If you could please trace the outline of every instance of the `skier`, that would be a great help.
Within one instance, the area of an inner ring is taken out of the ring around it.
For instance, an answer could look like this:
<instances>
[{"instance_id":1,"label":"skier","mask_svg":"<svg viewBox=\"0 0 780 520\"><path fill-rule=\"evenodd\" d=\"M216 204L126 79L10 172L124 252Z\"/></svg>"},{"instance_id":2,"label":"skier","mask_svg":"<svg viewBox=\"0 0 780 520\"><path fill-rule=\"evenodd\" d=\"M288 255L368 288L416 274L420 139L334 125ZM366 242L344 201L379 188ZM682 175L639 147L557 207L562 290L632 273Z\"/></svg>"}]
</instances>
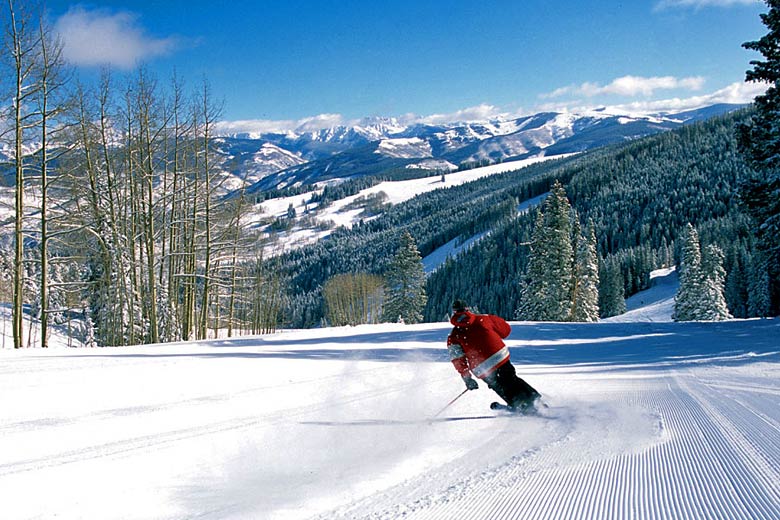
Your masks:
<instances>
[{"instance_id":1,"label":"skier","mask_svg":"<svg viewBox=\"0 0 780 520\"><path fill-rule=\"evenodd\" d=\"M507 408L512 411L524 412L534 410L534 403L541 396L538 392L516 374L515 367L511 364L509 350L503 341L510 333L511 327L506 321L498 316L472 314L462 300L455 300L452 305L453 315L450 321L454 327L447 340L448 351L452 362L469 390L477 390L478 384L471 374L481 379L506 402L506 407L497 402L491 405L492 409Z\"/></svg>"}]
</instances>

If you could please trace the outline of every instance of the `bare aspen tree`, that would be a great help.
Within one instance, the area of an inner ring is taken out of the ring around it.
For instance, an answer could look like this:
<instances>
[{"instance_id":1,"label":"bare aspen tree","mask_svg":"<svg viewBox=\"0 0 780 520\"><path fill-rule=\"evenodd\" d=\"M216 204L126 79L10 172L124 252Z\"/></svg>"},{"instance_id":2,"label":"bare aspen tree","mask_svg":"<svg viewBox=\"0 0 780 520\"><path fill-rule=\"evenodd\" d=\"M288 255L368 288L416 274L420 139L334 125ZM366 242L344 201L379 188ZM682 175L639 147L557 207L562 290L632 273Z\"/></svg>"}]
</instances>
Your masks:
<instances>
[{"instance_id":1,"label":"bare aspen tree","mask_svg":"<svg viewBox=\"0 0 780 520\"><path fill-rule=\"evenodd\" d=\"M50 137L61 131L63 122L57 118L65 112L64 98L57 99L68 79L64 74L64 61L62 57L62 42L53 39L41 18L39 22L40 65L39 74L39 110L41 145L40 154L41 219L40 228L40 301L41 347L46 348L48 344L49 302L49 242L50 238L48 230L49 180L48 174L50 158L48 146Z\"/></svg>"},{"instance_id":2,"label":"bare aspen tree","mask_svg":"<svg viewBox=\"0 0 780 520\"><path fill-rule=\"evenodd\" d=\"M227 337L232 337L234 328L237 324L236 307L244 297L241 293L245 291L244 282L247 277L246 270L243 265L248 257L244 252L251 250L253 240L242 227L242 219L247 208L245 193L245 182L242 182L242 187L227 200L222 202L215 216L220 226L220 232L213 246L217 254L215 261L219 263L219 269L215 281L218 285L215 289L219 291L224 290L225 294L224 302L216 297L218 310L223 307L226 314L224 323L227 328Z\"/></svg>"},{"instance_id":3,"label":"bare aspen tree","mask_svg":"<svg viewBox=\"0 0 780 520\"><path fill-rule=\"evenodd\" d=\"M190 127L183 108L184 101L183 84L175 73L171 80L171 97L169 105L171 124L166 141L166 166L163 181L164 205L163 234L161 238L163 259L160 263L160 285L166 287L167 297L166 323L163 335L168 340L177 340L184 336L181 327L181 307L179 298L180 278L180 270L183 263L183 238L186 219L184 208L186 196L186 138Z\"/></svg>"},{"instance_id":4,"label":"bare aspen tree","mask_svg":"<svg viewBox=\"0 0 780 520\"><path fill-rule=\"evenodd\" d=\"M8 0L9 20L6 50L11 58L14 84L14 90L12 95L13 119L12 123L14 135L15 199L12 320L12 332L15 349L24 346L23 340L24 238L23 230L25 170L24 145L27 132L36 126L35 116L28 111L38 91L39 85L36 75L37 67L40 62L40 48L39 35L32 25L28 15L19 11L12 0Z\"/></svg>"},{"instance_id":5,"label":"bare aspen tree","mask_svg":"<svg viewBox=\"0 0 780 520\"><path fill-rule=\"evenodd\" d=\"M383 286L385 281L380 276L363 273L355 274L341 274L330 278L323 287L323 297L326 304L327 318L331 325L339 326L372 323L378 323L382 315Z\"/></svg>"},{"instance_id":6,"label":"bare aspen tree","mask_svg":"<svg viewBox=\"0 0 780 520\"><path fill-rule=\"evenodd\" d=\"M201 297L200 317L198 327L198 339L203 339L207 337L209 310L211 299L211 280L213 268L212 229L211 213L212 209L212 199L214 187L211 142L215 125L221 113L221 108L215 104L208 81L204 78L197 102L199 114L199 125L196 129L197 139L201 142L200 153L200 169L203 175L203 190L201 194L203 198L203 227L204 231L203 244L204 251L202 272L203 282Z\"/></svg>"},{"instance_id":7,"label":"bare aspen tree","mask_svg":"<svg viewBox=\"0 0 780 520\"><path fill-rule=\"evenodd\" d=\"M126 220L132 213L126 207L128 201L125 188L127 176L124 167L125 136L116 131L116 118L111 109L112 87L110 73L104 70L96 92L88 91L78 84L76 95L78 130L75 137L76 151L73 155L72 190L85 210L73 212L72 219L77 241L81 237L81 242L72 244L72 249L82 252L85 258L88 278L85 282L83 308L89 309L90 323L94 324L96 342L101 345L124 345L134 343L141 337L136 327L140 322L140 301L135 287L127 274L133 270L130 250L133 240L125 234L128 228Z\"/></svg>"},{"instance_id":8,"label":"bare aspen tree","mask_svg":"<svg viewBox=\"0 0 780 520\"><path fill-rule=\"evenodd\" d=\"M164 135L165 122L157 120L156 115L162 111L157 98L156 82L150 78L145 70L141 68L136 85L136 116L138 128L137 141L140 165L139 177L142 181L142 185L138 187L139 207L142 216L139 226L144 238L141 244L145 251L144 259L146 263L143 277L146 282L144 294L147 303L144 307L148 325L149 340L153 343L159 342L159 333L157 316L158 298L156 272L156 236L154 183L157 172L155 166L158 147ZM143 263L140 270L144 270Z\"/></svg>"},{"instance_id":9,"label":"bare aspen tree","mask_svg":"<svg viewBox=\"0 0 780 520\"><path fill-rule=\"evenodd\" d=\"M98 259L93 268L96 275L91 288L93 303L99 308L96 326L108 344L119 344L115 328L108 323L108 313L103 312L103 305L112 300L109 293L112 268L110 242L106 236L104 225L107 221L100 195L101 191L99 183L103 173L98 164L98 155L95 150L95 131L92 125L93 113L88 100L91 96L79 84L76 94L79 127L78 136L78 148L81 156L74 185L83 197L88 211L78 213L85 219L79 224L91 233L98 249L97 255Z\"/></svg>"},{"instance_id":10,"label":"bare aspen tree","mask_svg":"<svg viewBox=\"0 0 780 520\"><path fill-rule=\"evenodd\" d=\"M139 153L137 146L133 91L131 86L127 84L124 96L124 116L123 157L122 210L122 235L128 238L129 269L126 274L129 275L128 283L131 297L140 303L144 301L143 288L141 282L143 276L141 271L139 257L141 253L136 245L136 237L140 236L141 228L139 221L141 213L138 190L138 157ZM130 337L129 342L133 344L139 342L143 338L145 326L142 316L133 313L129 315L130 327Z\"/></svg>"},{"instance_id":11,"label":"bare aspen tree","mask_svg":"<svg viewBox=\"0 0 780 520\"><path fill-rule=\"evenodd\" d=\"M196 331L196 308L197 286L196 280L197 272L196 243L200 186L198 170L199 161L197 132L199 117L197 107L193 102L191 113L191 132L185 148L191 170L189 182L185 179L185 184L184 188L185 196L182 201L181 229L180 268L177 278L182 294L182 303L179 315L181 324L182 338L188 341Z\"/></svg>"},{"instance_id":12,"label":"bare aspen tree","mask_svg":"<svg viewBox=\"0 0 780 520\"><path fill-rule=\"evenodd\" d=\"M128 321L130 317L138 314L133 291L124 275L129 269L127 247L133 242L122 233L123 227L119 221L122 214L120 210L124 203L121 188L122 184L112 149L114 121L110 110L112 95L112 80L110 71L104 70L101 76L98 95L99 147L102 158L102 166L105 182L103 218L110 237L110 246L108 250L108 264L106 268L110 269L110 274L106 281L109 285L106 293L112 295L111 300L116 311L110 313L108 325L110 344L126 344L130 338L132 327Z\"/></svg>"},{"instance_id":13,"label":"bare aspen tree","mask_svg":"<svg viewBox=\"0 0 780 520\"><path fill-rule=\"evenodd\" d=\"M232 337L235 322L236 300L238 289L238 268L239 264L238 253L241 234L241 215L244 205L245 199L244 194L245 186L242 186L236 206L236 210L230 226L232 231L232 241L229 261L230 263L230 275L229 292L227 332L228 337Z\"/></svg>"},{"instance_id":14,"label":"bare aspen tree","mask_svg":"<svg viewBox=\"0 0 780 520\"><path fill-rule=\"evenodd\" d=\"M279 265L278 257L266 261L260 252L251 266L253 277L253 283L250 287L252 294L252 334L262 334L274 332L277 326L279 313L283 302L282 288L283 284Z\"/></svg>"}]
</instances>

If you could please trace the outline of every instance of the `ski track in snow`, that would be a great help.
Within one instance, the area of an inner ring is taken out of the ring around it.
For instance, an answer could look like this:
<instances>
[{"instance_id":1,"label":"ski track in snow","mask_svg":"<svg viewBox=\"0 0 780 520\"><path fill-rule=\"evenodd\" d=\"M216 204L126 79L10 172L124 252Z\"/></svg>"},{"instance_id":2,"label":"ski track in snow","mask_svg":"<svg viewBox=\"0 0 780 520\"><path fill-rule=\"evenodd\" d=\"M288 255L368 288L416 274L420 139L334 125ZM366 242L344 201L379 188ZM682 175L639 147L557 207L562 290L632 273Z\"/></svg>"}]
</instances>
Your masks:
<instances>
[{"instance_id":1,"label":"ski track in snow","mask_svg":"<svg viewBox=\"0 0 780 520\"><path fill-rule=\"evenodd\" d=\"M531 428L538 422L552 421L552 428L546 427L550 437L545 444L514 455L503 464L415 498L413 489L430 489L424 481L439 480L439 475L429 474L386 493L384 498L371 498L319 518L423 519L476 518L492 519L621 518L686 518L777 519L780 511L780 471L775 463L780 459L780 426L777 420L745 404L691 374L681 373L656 378L639 384L613 385L610 392L601 396L601 403L613 403L602 410L552 408L544 412L558 418L549 419L530 417L514 419ZM627 454L625 447L609 438L609 428L625 429L609 411L644 410L655 422L657 435L646 447ZM776 388L762 405L773 403L776 418L779 393ZM754 390L766 392L763 387Z\"/></svg>"},{"instance_id":2,"label":"ski track in snow","mask_svg":"<svg viewBox=\"0 0 780 520\"><path fill-rule=\"evenodd\" d=\"M252 519L392 519L445 520L463 518L491 520L587 518L624 519L777 519L780 512L780 320L739 320L723 323L675 324L656 319L650 322L609 322L597 324L515 323L508 343L520 375L541 391L549 405L537 415L517 417L488 410L494 395L484 387L466 394L438 416L434 414L463 388L443 350L448 324L391 325L284 332L262 337L116 349L0 350L0 488L3 518Z\"/></svg>"}]
</instances>

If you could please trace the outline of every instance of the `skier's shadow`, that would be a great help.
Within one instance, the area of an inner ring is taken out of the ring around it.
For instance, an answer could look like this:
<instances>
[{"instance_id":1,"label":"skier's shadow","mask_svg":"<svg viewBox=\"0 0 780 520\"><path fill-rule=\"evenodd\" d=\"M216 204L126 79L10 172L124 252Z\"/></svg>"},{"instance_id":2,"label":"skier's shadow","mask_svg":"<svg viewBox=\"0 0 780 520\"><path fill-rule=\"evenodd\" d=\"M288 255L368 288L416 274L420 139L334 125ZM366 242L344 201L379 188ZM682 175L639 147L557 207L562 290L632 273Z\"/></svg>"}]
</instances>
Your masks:
<instances>
[{"instance_id":1,"label":"skier's shadow","mask_svg":"<svg viewBox=\"0 0 780 520\"><path fill-rule=\"evenodd\" d=\"M392 426L396 425L401 426L451 422L496 419L497 415L483 415L481 416L440 417L427 419L409 420L363 419L365 420L343 421L302 421L298 423L304 425L323 426Z\"/></svg>"}]
</instances>

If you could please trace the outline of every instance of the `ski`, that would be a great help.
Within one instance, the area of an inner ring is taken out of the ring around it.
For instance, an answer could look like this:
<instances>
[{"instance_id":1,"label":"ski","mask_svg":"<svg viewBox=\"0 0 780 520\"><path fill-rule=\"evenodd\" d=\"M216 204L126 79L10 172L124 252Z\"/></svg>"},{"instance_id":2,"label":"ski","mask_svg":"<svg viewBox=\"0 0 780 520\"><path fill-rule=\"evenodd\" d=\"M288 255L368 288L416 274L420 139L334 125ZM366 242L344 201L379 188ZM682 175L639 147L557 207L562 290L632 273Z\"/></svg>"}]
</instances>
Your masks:
<instances>
[{"instance_id":1,"label":"ski","mask_svg":"<svg viewBox=\"0 0 780 520\"><path fill-rule=\"evenodd\" d=\"M497 402L493 402L490 406L491 410L505 412L518 415L527 415L537 413L536 408L532 405L526 408L518 408L512 407L502 403Z\"/></svg>"},{"instance_id":2,"label":"ski","mask_svg":"<svg viewBox=\"0 0 780 520\"><path fill-rule=\"evenodd\" d=\"M502 403L496 402L491 403L490 408L495 411L500 411L520 415L535 415L539 414L538 406L546 408L549 406L539 400L535 400L535 402L524 408L515 408Z\"/></svg>"}]
</instances>

